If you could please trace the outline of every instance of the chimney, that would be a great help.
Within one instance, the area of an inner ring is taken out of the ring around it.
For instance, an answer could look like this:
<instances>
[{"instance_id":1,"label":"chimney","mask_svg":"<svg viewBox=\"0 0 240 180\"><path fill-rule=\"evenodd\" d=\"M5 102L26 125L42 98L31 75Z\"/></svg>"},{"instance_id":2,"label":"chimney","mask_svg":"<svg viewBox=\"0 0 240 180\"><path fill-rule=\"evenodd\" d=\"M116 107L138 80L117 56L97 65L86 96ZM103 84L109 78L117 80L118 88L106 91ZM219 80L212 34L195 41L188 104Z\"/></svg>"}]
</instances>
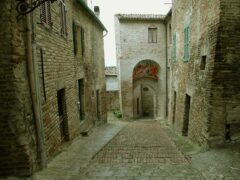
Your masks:
<instances>
[{"instance_id":1,"label":"chimney","mask_svg":"<svg viewBox=\"0 0 240 180\"><path fill-rule=\"evenodd\" d=\"M94 11L95 15L99 18L100 14L100 10L99 6L94 6Z\"/></svg>"}]
</instances>

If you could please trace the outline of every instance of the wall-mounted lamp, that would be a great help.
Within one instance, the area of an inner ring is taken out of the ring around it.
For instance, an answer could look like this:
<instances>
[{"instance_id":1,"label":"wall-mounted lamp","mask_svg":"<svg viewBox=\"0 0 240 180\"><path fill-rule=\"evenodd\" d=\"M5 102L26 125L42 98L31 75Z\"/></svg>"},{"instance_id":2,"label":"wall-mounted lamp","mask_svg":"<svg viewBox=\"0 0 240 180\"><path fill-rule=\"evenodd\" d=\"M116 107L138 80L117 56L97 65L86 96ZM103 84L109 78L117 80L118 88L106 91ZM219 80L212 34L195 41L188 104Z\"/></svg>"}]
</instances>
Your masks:
<instances>
[{"instance_id":1,"label":"wall-mounted lamp","mask_svg":"<svg viewBox=\"0 0 240 180\"><path fill-rule=\"evenodd\" d=\"M30 3L26 2L26 0L16 0L17 2L16 9L18 13L17 18L18 19L19 19L23 16L33 11L42 4L46 2L47 1L51 1L52 4L54 2L58 0L34 0Z\"/></svg>"}]
</instances>

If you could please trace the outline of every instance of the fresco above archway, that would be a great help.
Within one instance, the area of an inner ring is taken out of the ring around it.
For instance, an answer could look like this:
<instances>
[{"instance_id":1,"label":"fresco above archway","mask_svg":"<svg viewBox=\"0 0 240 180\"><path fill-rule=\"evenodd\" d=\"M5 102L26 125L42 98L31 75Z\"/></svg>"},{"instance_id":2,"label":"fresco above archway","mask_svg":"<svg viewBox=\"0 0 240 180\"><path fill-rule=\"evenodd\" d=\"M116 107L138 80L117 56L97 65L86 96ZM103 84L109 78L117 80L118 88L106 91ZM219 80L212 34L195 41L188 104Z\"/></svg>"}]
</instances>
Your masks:
<instances>
[{"instance_id":1,"label":"fresco above archway","mask_svg":"<svg viewBox=\"0 0 240 180\"><path fill-rule=\"evenodd\" d=\"M139 79L142 78L149 78L153 79L158 80L158 74L159 69L157 63L150 61L145 61L138 63L134 69L133 72L133 80Z\"/></svg>"}]
</instances>

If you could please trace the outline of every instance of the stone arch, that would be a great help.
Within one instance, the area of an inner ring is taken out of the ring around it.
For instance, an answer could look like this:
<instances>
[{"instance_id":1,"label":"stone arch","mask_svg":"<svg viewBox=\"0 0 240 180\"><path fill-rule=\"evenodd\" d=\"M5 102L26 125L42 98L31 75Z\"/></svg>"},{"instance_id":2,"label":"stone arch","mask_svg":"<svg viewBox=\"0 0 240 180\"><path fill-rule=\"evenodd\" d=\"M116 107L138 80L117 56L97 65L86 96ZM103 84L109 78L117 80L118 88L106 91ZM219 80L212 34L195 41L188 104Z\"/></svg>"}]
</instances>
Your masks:
<instances>
[{"instance_id":1,"label":"stone arch","mask_svg":"<svg viewBox=\"0 0 240 180\"><path fill-rule=\"evenodd\" d=\"M138 62L133 69L132 75L133 91L133 112L134 118L140 118L145 117L154 118L157 116L158 106L158 99L159 85L160 67L158 63L152 60L143 60L139 62Z\"/></svg>"}]
</instances>

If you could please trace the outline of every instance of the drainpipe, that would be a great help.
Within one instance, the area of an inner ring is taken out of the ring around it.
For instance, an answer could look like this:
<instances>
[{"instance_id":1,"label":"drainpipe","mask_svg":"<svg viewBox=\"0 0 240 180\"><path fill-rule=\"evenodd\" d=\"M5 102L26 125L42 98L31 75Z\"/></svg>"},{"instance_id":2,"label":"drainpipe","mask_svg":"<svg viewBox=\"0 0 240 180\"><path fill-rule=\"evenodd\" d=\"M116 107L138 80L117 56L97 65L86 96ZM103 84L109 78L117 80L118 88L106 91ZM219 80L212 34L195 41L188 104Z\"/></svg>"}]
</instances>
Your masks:
<instances>
[{"instance_id":1,"label":"drainpipe","mask_svg":"<svg viewBox=\"0 0 240 180\"><path fill-rule=\"evenodd\" d=\"M32 30L33 26L31 26L31 19L30 14L26 14L27 32L27 66L29 81L31 97L32 101L33 111L34 115L37 134L37 145L38 155L40 158L40 165L41 169L45 168L47 163L46 162L46 154L44 146L44 140L43 127L42 120L41 107L41 103L40 99L38 95L39 94L38 89L37 82L36 84L37 75L35 71L36 67L34 63L33 53L32 42L32 36L33 32Z\"/></svg>"},{"instance_id":2,"label":"drainpipe","mask_svg":"<svg viewBox=\"0 0 240 180\"><path fill-rule=\"evenodd\" d=\"M169 41L168 36L168 30L167 21L166 23L166 27L165 25L166 29L166 112L165 116L167 119L169 114L168 113L168 39Z\"/></svg>"}]
</instances>

